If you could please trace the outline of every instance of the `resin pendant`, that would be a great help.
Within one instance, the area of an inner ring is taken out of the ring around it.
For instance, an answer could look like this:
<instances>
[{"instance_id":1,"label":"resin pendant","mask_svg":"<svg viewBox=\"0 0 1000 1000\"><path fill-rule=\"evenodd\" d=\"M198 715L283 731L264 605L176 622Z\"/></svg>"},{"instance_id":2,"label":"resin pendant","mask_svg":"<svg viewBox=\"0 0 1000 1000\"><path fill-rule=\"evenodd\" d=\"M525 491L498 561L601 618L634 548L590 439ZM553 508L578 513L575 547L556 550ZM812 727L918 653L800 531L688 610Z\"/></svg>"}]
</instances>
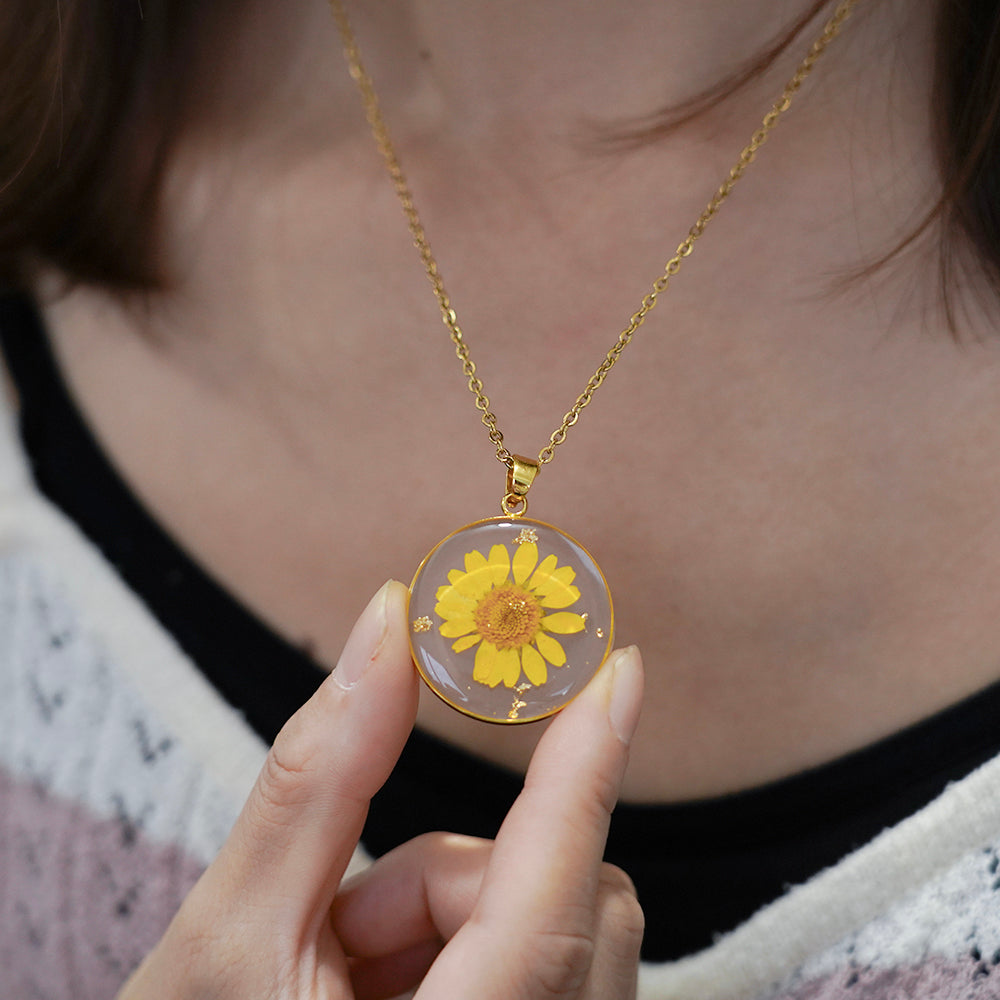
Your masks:
<instances>
[{"instance_id":1,"label":"resin pendant","mask_svg":"<svg viewBox=\"0 0 1000 1000\"><path fill-rule=\"evenodd\" d=\"M408 609L410 648L421 677L438 697L460 712L480 720L498 723L522 723L542 719L559 711L583 689L607 657L613 642L613 610L609 589L598 565L583 546L550 524L512 515L479 521L462 528L439 543L422 562L411 584Z\"/></svg>"}]
</instances>

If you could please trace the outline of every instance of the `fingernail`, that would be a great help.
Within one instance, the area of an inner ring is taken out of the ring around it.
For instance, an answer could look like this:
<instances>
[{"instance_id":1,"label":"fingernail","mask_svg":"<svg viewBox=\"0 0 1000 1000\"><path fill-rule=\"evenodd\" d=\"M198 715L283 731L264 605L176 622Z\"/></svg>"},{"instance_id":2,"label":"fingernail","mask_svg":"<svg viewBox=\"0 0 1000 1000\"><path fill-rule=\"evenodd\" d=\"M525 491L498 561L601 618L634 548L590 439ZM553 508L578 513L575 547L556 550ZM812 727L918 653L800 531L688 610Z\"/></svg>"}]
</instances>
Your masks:
<instances>
[{"instance_id":1,"label":"fingernail","mask_svg":"<svg viewBox=\"0 0 1000 1000\"><path fill-rule=\"evenodd\" d=\"M367 667L375 657L384 638L387 628L387 616L386 611L390 580L373 597L355 624L346 642L337 665L333 673L333 678L342 689L349 690L358 682Z\"/></svg>"},{"instance_id":2,"label":"fingernail","mask_svg":"<svg viewBox=\"0 0 1000 1000\"><path fill-rule=\"evenodd\" d=\"M635 731L641 710L643 687L643 675L640 655L637 646L630 646L618 653L609 665L613 673L611 680L611 696L608 708L609 721L615 733L626 746L630 743Z\"/></svg>"}]
</instances>

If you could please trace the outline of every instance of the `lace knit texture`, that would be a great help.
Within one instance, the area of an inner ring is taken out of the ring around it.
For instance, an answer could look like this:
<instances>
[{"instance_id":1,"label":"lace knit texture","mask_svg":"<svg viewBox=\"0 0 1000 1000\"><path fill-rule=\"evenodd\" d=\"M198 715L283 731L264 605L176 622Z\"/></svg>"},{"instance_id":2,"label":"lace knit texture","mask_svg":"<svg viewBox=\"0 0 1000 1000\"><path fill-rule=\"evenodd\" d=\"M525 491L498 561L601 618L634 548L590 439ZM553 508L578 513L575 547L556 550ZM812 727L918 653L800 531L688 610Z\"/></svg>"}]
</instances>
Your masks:
<instances>
[{"instance_id":1,"label":"lace knit texture","mask_svg":"<svg viewBox=\"0 0 1000 1000\"><path fill-rule=\"evenodd\" d=\"M163 931L184 895L220 847L263 760L265 749L237 714L225 704L80 533L33 489L10 419L0 404L0 997L4 1000L108 1000ZM795 888L711 948L678 962L643 966L639 991L643 1000L981 1000L1000 996L1000 761L994 760L950 788L935 802L805 885Z\"/></svg>"}]
</instances>

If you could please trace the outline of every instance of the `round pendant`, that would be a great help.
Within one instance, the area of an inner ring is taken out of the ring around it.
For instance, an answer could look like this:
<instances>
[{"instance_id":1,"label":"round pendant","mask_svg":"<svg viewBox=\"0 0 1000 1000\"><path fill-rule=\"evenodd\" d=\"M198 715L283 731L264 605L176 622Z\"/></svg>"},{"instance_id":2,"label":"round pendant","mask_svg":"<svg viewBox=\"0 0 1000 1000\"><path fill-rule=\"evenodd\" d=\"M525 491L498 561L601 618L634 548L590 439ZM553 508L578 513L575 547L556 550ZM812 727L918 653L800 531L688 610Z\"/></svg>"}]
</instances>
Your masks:
<instances>
[{"instance_id":1,"label":"round pendant","mask_svg":"<svg viewBox=\"0 0 1000 1000\"><path fill-rule=\"evenodd\" d=\"M441 541L422 562L411 583L408 610L410 647L419 672L432 691L452 708L477 719L497 723L521 723L539 720L558 712L584 688L610 653L613 639L613 610L609 588L597 564L582 544L550 525L523 517L499 517L471 523Z\"/></svg>"}]
</instances>

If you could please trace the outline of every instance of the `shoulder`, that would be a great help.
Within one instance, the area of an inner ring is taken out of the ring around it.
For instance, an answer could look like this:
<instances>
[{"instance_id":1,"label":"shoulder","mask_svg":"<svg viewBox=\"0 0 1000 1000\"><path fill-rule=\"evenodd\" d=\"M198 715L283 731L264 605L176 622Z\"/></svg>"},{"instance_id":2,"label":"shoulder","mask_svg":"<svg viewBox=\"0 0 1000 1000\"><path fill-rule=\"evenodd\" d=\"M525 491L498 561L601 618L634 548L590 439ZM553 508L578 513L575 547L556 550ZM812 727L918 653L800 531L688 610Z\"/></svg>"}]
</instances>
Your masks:
<instances>
[{"instance_id":1,"label":"shoulder","mask_svg":"<svg viewBox=\"0 0 1000 1000\"><path fill-rule=\"evenodd\" d=\"M955 997L978 1000L996 996L995 979L1000 973L1000 794L1000 759L995 758L952 786L930 804L807 883L793 889L707 950L672 964L643 968L643 1000L697 996L702 1000L857 1000L904 996L920 1000Z\"/></svg>"}]
</instances>

